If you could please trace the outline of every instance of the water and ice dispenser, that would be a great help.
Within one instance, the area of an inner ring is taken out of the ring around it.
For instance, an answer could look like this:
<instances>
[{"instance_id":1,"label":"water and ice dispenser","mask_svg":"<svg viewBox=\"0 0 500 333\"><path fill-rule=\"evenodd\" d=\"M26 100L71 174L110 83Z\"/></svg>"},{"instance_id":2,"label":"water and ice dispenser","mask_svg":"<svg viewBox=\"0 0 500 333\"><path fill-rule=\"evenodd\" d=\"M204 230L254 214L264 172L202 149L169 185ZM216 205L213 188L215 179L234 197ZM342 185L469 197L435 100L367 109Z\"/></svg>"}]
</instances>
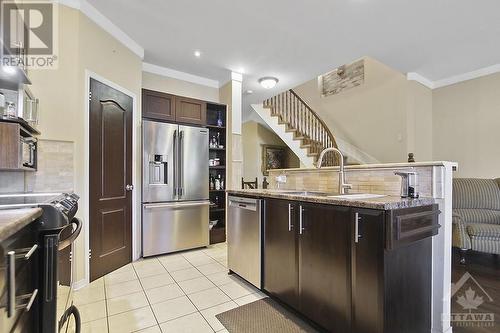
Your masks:
<instances>
[{"instance_id":1,"label":"water and ice dispenser","mask_svg":"<svg viewBox=\"0 0 500 333\"><path fill-rule=\"evenodd\" d=\"M149 162L149 185L164 185L168 184L168 168L167 155L158 155L154 154L150 155Z\"/></svg>"}]
</instances>

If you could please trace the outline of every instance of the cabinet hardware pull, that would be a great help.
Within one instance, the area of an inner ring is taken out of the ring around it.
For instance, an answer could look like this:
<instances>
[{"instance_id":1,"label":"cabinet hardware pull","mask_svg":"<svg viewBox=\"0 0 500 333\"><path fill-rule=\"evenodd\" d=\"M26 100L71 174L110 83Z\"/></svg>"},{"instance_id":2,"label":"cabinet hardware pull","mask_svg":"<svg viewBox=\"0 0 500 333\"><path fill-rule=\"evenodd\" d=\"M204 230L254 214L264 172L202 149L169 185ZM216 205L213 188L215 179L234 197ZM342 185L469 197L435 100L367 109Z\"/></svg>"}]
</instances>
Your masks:
<instances>
[{"instance_id":1,"label":"cabinet hardware pull","mask_svg":"<svg viewBox=\"0 0 500 333\"><path fill-rule=\"evenodd\" d=\"M358 243L359 241L360 236L359 235L359 221L360 219L359 214L357 211L355 214L355 232L354 239L355 243Z\"/></svg>"},{"instance_id":2,"label":"cabinet hardware pull","mask_svg":"<svg viewBox=\"0 0 500 333\"><path fill-rule=\"evenodd\" d=\"M289 232L293 230L292 219L291 212L292 214L292 208L293 210L292 204L289 203L288 206L288 215L289 213L288 220L288 230Z\"/></svg>"},{"instance_id":3,"label":"cabinet hardware pull","mask_svg":"<svg viewBox=\"0 0 500 333\"><path fill-rule=\"evenodd\" d=\"M303 226L303 213L304 209L303 209L302 205L300 205L299 210L300 214L299 215L299 234L303 234L304 229Z\"/></svg>"},{"instance_id":4,"label":"cabinet hardware pull","mask_svg":"<svg viewBox=\"0 0 500 333\"><path fill-rule=\"evenodd\" d=\"M9 318L14 315L16 303L16 297L15 293L16 289L15 278L15 251L11 251L7 253L8 261L8 282L7 315Z\"/></svg>"},{"instance_id":5,"label":"cabinet hardware pull","mask_svg":"<svg viewBox=\"0 0 500 333\"><path fill-rule=\"evenodd\" d=\"M35 289L32 294L27 305L26 306L26 311L29 312L36 298L38 293L38 289Z\"/></svg>"},{"instance_id":6,"label":"cabinet hardware pull","mask_svg":"<svg viewBox=\"0 0 500 333\"><path fill-rule=\"evenodd\" d=\"M36 244L32 246L29 251L25 254L24 258L26 259L24 260L29 260L33 253L37 250L38 246L37 244Z\"/></svg>"}]
</instances>

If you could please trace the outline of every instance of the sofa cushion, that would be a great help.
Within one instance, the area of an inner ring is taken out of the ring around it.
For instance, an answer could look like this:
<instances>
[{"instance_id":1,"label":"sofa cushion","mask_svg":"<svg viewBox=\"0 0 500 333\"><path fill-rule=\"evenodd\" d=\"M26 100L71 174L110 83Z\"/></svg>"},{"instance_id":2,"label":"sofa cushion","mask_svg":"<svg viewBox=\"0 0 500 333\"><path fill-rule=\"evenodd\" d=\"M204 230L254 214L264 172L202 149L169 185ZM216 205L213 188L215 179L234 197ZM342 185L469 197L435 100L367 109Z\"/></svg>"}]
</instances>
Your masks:
<instances>
[{"instance_id":1,"label":"sofa cushion","mask_svg":"<svg viewBox=\"0 0 500 333\"><path fill-rule=\"evenodd\" d=\"M477 223L496 224L500 224L500 211L495 210L481 209L453 209L453 214L459 216L464 223Z\"/></svg>"},{"instance_id":2,"label":"sofa cushion","mask_svg":"<svg viewBox=\"0 0 500 333\"><path fill-rule=\"evenodd\" d=\"M477 224L473 224L467 225L467 231L471 237L488 237L489 239L496 238L500 241L500 225L490 224L483 224L479 223Z\"/></svg>"},{"instance_id":3,"label":"sofa cushion","mask_svg":"<svg viewBox=\"0 0 500 333\"><path fill-rule=\"evenodd\" d=\"M460 178L455 178L453 181L453 208L464 209L483 209L500 210L500 190L499 183L493 179Z\"/></svg>"}]
</instances>

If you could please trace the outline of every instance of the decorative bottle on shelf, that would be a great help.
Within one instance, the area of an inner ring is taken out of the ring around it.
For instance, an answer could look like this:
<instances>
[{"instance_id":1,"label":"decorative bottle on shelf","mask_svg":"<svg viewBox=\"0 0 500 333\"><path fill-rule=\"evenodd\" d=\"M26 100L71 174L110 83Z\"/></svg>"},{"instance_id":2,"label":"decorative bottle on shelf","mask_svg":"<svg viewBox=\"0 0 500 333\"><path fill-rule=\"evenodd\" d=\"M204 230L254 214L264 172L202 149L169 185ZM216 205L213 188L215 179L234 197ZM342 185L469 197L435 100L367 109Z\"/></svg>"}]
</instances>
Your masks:
<instances>
[{"instance_id":1,"label":"decorative bottle on shelf","mask_svg":"<svg viewBox=\"0 0 500 333\"><path fill-rule=\"evenodd\" d=\"M220 146L220 135L219 131L216 135L216 148L219 148Z\"/></svg>"},{"instance_id":2,"label":"decorative bottle on shelf","mask_svg":"<svg viewBox=\"0 0 500 333\"><path fill-rule=\"evenodd\" d=\"M220 190L221 188L220 177L220 173L217 178L215 180L215 190Z\"/></svg>"},{"instance_id":3,"label":"decorative bottle on shelf","mask_svg":"<svg viewBox=\"0 0 500 333\"><path fill-rule=\"evenodd\" d=\"M215 189L214 180L213 176L210 176L209 183L209 188L210 190L214 190Z\"/></svg>"},{"instance_id":4,"label":"decorative bottle on shelf","mask_svg":"<svg viewBox=\"0 0 500 333\"><path fill-rule=\"evenodd\" d=\"M222 127L223 125L222 117L221 112L222 111L218 111L217 116L217 125L218 127Z\"/></svg>"},{"instance_id":5,"label":"decorative bottle on shelf","mask_svg":"<svg viewBox=\"0 0 500 333\"><path fill-rule=\"evenodd\" d=\"M220 186L223 191L225 183L224 178L221 178L220 182Z\"/></svg>"}]
</instances>

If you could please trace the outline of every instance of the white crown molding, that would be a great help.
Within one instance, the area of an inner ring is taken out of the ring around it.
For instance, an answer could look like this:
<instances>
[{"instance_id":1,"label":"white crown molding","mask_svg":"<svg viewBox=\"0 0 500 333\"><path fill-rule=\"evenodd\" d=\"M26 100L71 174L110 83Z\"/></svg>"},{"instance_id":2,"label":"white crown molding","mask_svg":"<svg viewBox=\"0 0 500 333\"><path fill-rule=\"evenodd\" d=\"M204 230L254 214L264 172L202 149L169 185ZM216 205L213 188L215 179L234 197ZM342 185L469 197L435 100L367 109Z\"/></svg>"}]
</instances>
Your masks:
<instances>
[{"instance_id":1,"label":"white crown molding","mask_svg":"<svg viewBox=\"0 0 500 333\"><path fill-rule=\"evenodd\" d=\"M408 73L407 74L407 80L411 81L415 81L425 86L430 89L434 89L434 82L426 78L415 72L410 72Z\"/></svg>"},{"instance_id":2,"label":"white crown molding","mask_svg":"<svg viewBox=\"0 0 500 333\"><path fill-rule=\"evenodd\" d=\"M219 81L199 76L160 66L148 63L143 62L142 68L144 72L147 72L163 76L181 80L185 81L218 89L220 86Z\"/></svg>"},{"instance_id":3,"label":"white crown molding","mask_svg":"<svg viewBox=\"0 0 500 333\"><path fill-rule=\"evenodd\" d=\"M84 0L56 0L55 2L59 3L66 6L79 10L95 23L119 41L142 59L144 59L144 48L141 46L131 38L106 17L102 14L93 6Z\"/></svg>"},{"instance_id":4,"label":"white crown molding","mask_svg":"<svg viewBox=\"0 0 500 333\"><path fill-rule=\"evenodd\" d=\"M241 73L235 72L231 72L231 80L238 81L238 82L242 82L243 80L243 75Z\"/></svg>"},{"instance_id":5,"label":"white crown molding","mask_svg":"<svg viewBox=\"0 0 500 333\"><path fill-rule=\"evenodd\" d=\"M500 64L490 66L486 67L473 71L434 81L432 81L415 72L411 72L407 73L407 79L409 80L416 81L431 89L435 89L451 85L470 80L478 78L497 73L500 73Z\"/></svg>"},{"instance_id":6,"label":"white crown molding","mask_svg":"<svg viewBox=\"0 0 500 333\"><path fill-rule=\"evenodd\" d=\"M500 73L500 64L496 64L491 66L482 68L477 70L461 74L440 80L434 81L434 89L466 81L497 73Z\"/></svg>"}]
</instances>

